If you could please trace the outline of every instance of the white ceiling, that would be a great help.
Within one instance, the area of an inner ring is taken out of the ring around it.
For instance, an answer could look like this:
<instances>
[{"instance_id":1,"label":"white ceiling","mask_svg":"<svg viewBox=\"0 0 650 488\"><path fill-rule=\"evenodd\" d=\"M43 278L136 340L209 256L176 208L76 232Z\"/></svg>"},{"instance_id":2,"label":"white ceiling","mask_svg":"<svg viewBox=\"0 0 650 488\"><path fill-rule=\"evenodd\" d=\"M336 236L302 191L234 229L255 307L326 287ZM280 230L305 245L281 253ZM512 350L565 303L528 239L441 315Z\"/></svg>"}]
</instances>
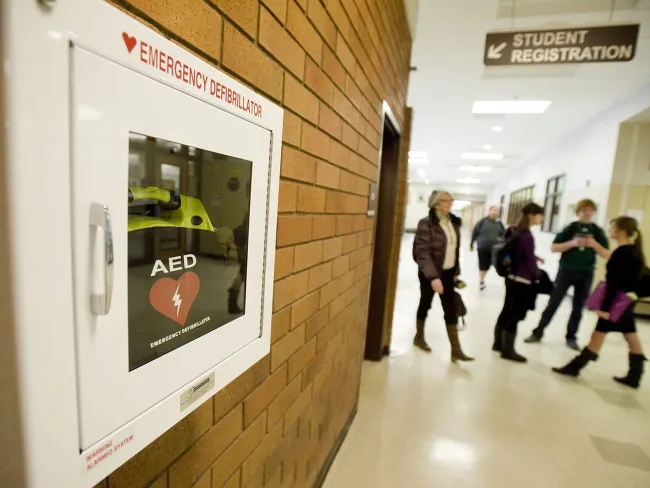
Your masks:
<instances>
[{"instance_id":1,"label":"white ceiling","mask_svg":"<svg viewBox=\"0 0 650 488\"><path fill-rule=\"evenodd\" d=\"M428 153L430 164L426 166L410 166L410 177L412 182L425 180L417 170L423 170L431 183L446 183L469 177L471 173L458 171L458 165L478 164L461 160L460 153L467 151L483 151L482 146L490 143L493 152L505 153L505 160L492 164L493 172L473 175L483 184L492 185L507 176L512 169L529 161L544 150L551 147L601 112L650 83L650 0L513 0L483 0L424 0L419 2L407 0L407 9L419 3L412 64L418 70L411 73L408 104L415 108L411 149ZM490 31L556 28L642 22L639 44L635 60L625 63L523 67L483 67L483 56L486 33ZM477 100L506 100L515 98L551 100L552 104L544 115L477 116L472 114L472 103ZM490 130L493 125L504 126L503 132L495 133Z\"/></svg>"}]
</instances>

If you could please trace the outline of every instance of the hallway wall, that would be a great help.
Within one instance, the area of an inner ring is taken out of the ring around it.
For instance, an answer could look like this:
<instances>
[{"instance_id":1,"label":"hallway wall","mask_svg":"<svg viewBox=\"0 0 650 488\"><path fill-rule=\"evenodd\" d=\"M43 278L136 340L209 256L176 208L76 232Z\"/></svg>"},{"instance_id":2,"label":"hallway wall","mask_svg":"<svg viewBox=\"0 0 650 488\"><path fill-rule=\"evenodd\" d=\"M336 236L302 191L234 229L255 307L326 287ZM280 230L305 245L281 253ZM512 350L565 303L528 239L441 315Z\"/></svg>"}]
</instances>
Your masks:
<instances>
[{"instance_id":1,"label":"hallway wall","mask_svg":"<svg viewBox=\"0 0 650 488\"><path fill-rule=\"evenodd\" d=\"M382 101L387 100L399 122L403 125L411 43L403 0L186 0L179 2L152 0L112 0L114 4L199 56L285 107L278 227L271 354L175 426L101 484L105 488L189 488L313 486L357 405L364 341L373 239L374 220L366 216L370 183L377 181L382 118ZM401 167L399 205L405 201L406 171Z\"/></svg>"}]
</instances>

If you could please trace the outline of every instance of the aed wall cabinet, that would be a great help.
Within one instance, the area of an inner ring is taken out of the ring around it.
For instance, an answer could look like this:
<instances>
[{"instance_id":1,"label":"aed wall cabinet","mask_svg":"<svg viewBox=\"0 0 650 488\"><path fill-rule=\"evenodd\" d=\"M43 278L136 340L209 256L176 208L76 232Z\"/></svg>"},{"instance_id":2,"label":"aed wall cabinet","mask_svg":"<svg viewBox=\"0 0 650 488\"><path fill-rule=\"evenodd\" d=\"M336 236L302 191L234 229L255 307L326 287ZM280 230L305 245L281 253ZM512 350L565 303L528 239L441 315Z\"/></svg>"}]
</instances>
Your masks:
<instances>
[{"instance_id":1,"label":"aed wall cabinet","mask_svg":"<svg viewBox=\"0 0 650 488\"><path fill-rule=\"evenodd\" d=\"M71 0L64 2L9 0L2 4L6 157L10 208L10 252L14 264L12 281L16 322L20 398L28 487L92 487L269 352L283 109L101 0Z\"/></svg>"}]
</instances>

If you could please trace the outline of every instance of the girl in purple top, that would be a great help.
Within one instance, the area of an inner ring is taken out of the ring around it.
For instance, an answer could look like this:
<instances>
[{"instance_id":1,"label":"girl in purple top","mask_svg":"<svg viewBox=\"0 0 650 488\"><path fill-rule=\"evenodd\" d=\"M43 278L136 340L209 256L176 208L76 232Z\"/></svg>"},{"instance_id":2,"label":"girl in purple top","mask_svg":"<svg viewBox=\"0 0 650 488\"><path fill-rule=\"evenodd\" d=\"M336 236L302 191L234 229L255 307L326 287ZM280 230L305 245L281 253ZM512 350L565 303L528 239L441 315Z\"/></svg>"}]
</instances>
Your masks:
<instances>
[{"instance_id":1,"label":"girl in purple top","mask_svg":"<svg viewBox=\"0 0 650 488\"><path fill-rule=\"evenodd\" d=\"M514 348L518 323L524 319L528 311L533 309L537 293L534 285L542 273L537 264L544 261L535 256L535 243L534 238L530 230L532 226L541 225L544 215L544 208L534 203L529 203L522 210L522 216L518 225L509 229L506 233L506 239L516 239L514 252L512 258L512 272L506 279L506 294L504 304L495 327L495 339L493 350L500 351L503 359L519 362L526 362L526 358L518 354Z\"/></svg>"}]
</instances>

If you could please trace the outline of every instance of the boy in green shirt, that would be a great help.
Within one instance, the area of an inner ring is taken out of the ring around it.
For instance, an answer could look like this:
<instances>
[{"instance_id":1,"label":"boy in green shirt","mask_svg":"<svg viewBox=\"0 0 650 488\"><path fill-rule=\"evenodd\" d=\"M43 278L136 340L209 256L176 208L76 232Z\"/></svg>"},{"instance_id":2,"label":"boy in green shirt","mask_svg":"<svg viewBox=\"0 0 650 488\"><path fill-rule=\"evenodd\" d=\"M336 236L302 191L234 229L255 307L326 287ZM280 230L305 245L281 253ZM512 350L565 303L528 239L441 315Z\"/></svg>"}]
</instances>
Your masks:
<instances>
[{"instance_id":1,"label":"boy in green shirt","mask_svg":"<svg viewBox=\"0 0 650 488\"><path fill-rule=\"evenodd\" d=\"M573 300L573 309L567 326L566 343L569 348L580 351L576 337L584 306L592 285L597 254L605 258L609 257L608 241L603 229L591 221L596 211L596 205L592 200L584 199L577 203L575 210L578 220L570 224L557 235L552 246L552 251L562 253L554 289L547 306L542 315L539 325L525 341L527 343L540 343L544 333L544 329L548 326L570 287L574 287Z\"/></svg>"}]
</instances>

